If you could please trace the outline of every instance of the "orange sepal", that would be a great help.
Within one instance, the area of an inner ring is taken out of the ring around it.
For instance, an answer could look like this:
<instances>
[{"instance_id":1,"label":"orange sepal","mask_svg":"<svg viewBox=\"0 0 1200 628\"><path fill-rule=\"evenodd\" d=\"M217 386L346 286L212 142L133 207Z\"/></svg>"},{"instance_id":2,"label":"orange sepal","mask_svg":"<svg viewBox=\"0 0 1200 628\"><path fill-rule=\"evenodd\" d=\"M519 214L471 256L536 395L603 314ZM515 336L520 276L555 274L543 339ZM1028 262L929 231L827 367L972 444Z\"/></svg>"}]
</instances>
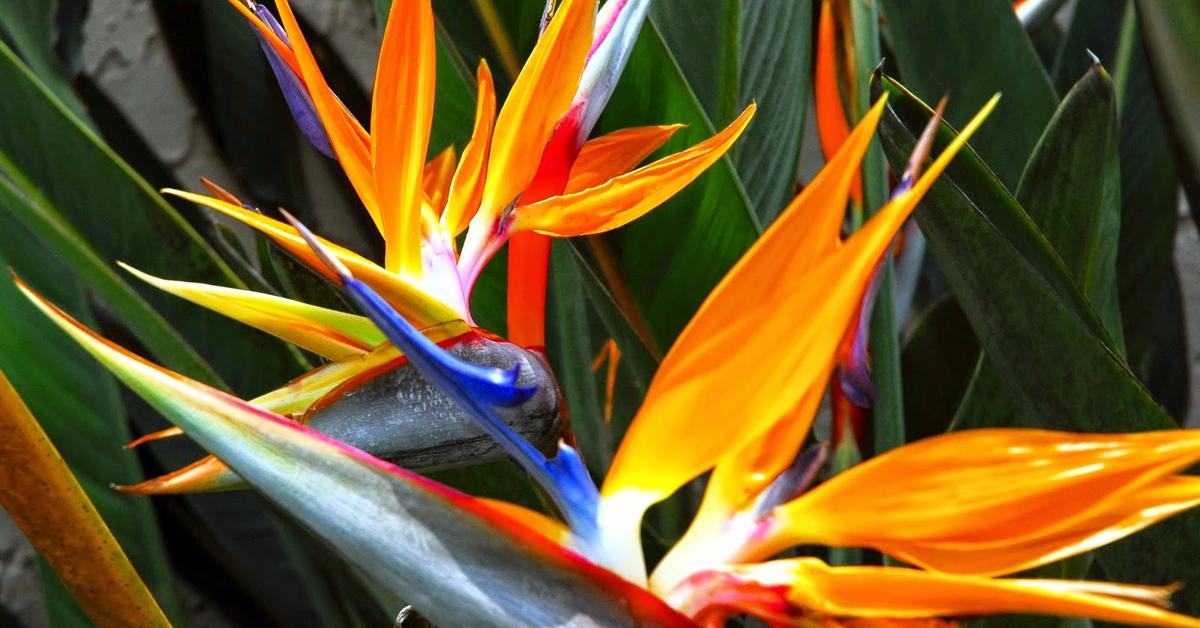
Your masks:
<instances>
[{"instance_id":1,"label":"orange sepal","mask_svg":"<svg viewBox=\"0 0 1200 628\"><path fill-rule=\"evenodd\" d=\"M557 124L569 108L576 93L592 41L596 0L564 0L538 41L513 85L497 119L492 139L485 183L479 212L489 221L496 220L529 184L538 169L543 151Z\"/></svg>"},{"instance_id":2,"label":"orange sepal","mask_svg":"<svg viewBox=\"0 0 1200 628\"><path fill-rule=\"evenodd\" d=\"M457 155L454 147L450 146L445 149L425 166L422 177L422 188L426 197L434 211L440 216L446 205L452 180L457 162Z\"/></svg>"},{"instance_id":3,"label":"orange sepal","mask_svg":"<svg viewBox=\"0 0 1200 628\"><path fill-rule=\"evenodd\" d=\"M838 152L851 133L839 86L837 66L837 37L834 11L830 0L822 0L818 25L818 32L813 74L813 92L818 134L823 153L829 159ZM856 169L850 193L856 205L862 206L861 172Z\"/></svg>"},{"instance_id":4,"label":"orange sepal","mask_svg":"<svg viewBox=\"0 0 1200 628\"><path fill-rule=\"evenodd\" d=\"M570 194L597 186L634 168L665 143L684 125L675 124L625 128L588 141L584 144L571 168L568 181L562 194Z\"/></svg>"},{"instance_id":5,"label":"orange sepal","mask_svg":"<svg viewBox=\"0 0 1200 628\"><path fill-rule=\"evenodd\" d=\"M385 267L391 271L419 277L423 270L421 254L421 232L422 176L432 122L435 92L435 64L436 52L432 6L428 0L406 0L392 2L377 65L371 115L372 163L386 246Z\"/></svg>"},{"instance_id":6,"label":"orange sepal","mask_svg":"<svg viewBox=\"0 0 1200 628\"><path fill-rule=\"evenodd\" d=\"M624 225L647 213L690 183L721 157L746 128L757 107L752 103L736 120L718 134L690 148L623 175L612 178L597 186L572 193L556 196L516 208L512 230L529 230L552 236L569 237L604 232Z\"/></svg>"},{"instance_id":7,"label":"orange sepal","mask_svg":"<svg viewBox=\"0 0 1200 628\"><path fill-rule=\"evenodd\" d=\"M147 443L181 436L185 433L179 427L170 427L140 436L124 446L125 449L132 449Z\"/></svg>"},{"instance_id":8,"label":"orange sepal","mask_svg":"<svg viewBox=\"0 0 1200 628\"><path fill-rule=\"evenodd\" d=\"M1034 614L1075 617L1130 624L1181 627L1200 627L1200 621L1163 608L1175 588L1071 580L997 579L931 573L908 568L865 566L832 567L815 558L794 558L700 573L666 596L692 618L720 616L735 610L750 613L770 622L789 624L802 620L815 623L825 618L855 617L891 620L1007 614Z\"/></svg>"},{"instance_id":9,"label":"orange sepal","mask_svg":"<svg viewBox=\"0 0 1200 628\"><path fill-rule=\"evenodd\" d=\"M899 194L842 246L804 273L781 272L768 278L772 283L787 279L788 285L770 298L724 303L721 289L710 296L660 365L641 408L615 456L602 492L607 501L623 491L628 496L617 501L648 506L712 467L726 454L742 448L793 412L803 395L827 381L843 336L857 310L872 271L897 230L948 163L995 106L995 99L984 107L911 189ZM763 249L756 246L733 272L755 263ZM796 417L802 424L812 421L810 415ZM789 459L796 452L794 448L784 454ZM662 443L674 443L666 450Z\"/></svg>"},{"instance_id":10,"label":"orange sepal","mask_svg":"<svg viewBox=\"0 0 1200 628\"><path fill-rule=\"evenodd\" d=\"M488 160L496 112L496 95L491 74L486 61L481 59L478 69L476 115L471 139L464 150L450 187L447 204L441 220L443 229L452 237L458 236L468 225L479 207L486 178Z\"/></svg>"},{"instance_id":11,"label":"orange sepal","mask_svg":"<svg viewBox=\"0 0 1200 628\"><path fill-rule=\"evenodd\" d=\"M906 445L843 472L776 511L776 523L754 555L769 556L788 546L813 543L837 546L872 547L930 569L976 575L1001 575L1027 569L1101 546L1195 505L1200 499L1200 481L1171 475L1200 459L1200 431L1167 431L1132 434L1082 434L1021 429L977 429L943 435Z\"/></svg>"},{"instance_id":12,"label":"orange sepal","mask_svg":"<svg viewBox=\"0 0 1200 628\"><path fill-rule=\"evenodd\" d=\"M207 455L199 460L178 470L131 485L113 485L113 489L123 493L141 495L185 494L210 492L231 489L239 484L236 474L215 456Z\"/></svg>"},{"instance_id":13,"label":"orange sepal","mask_svg":"<svg viewBox=\"0 0 1200 628\"><path fill-rule=\"evenodd\" d=\"M276 5L279 11L282 24L288 33L300 77L304 82L339 162L380 232L385 231L375 184L371 151L371 139L362 126L345 107L329 87L299 27L288 0L277 0Z\"/></svg>"}]
</instances>

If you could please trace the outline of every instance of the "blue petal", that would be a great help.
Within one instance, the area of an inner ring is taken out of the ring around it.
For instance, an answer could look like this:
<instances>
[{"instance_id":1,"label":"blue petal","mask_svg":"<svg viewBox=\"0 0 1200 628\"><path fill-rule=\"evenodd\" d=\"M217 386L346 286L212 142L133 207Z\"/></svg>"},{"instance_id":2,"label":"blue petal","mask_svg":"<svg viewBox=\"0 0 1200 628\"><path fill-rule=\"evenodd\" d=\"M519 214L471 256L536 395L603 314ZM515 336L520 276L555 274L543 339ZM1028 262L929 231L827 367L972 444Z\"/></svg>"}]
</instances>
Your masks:
<instances>
[{"instance_id":1,"label":"blue petal","mask_svg":"<svg viewBox=\"0 0 1200 628\"><path fill-rule=\"evenodd\" d=\"M488 368L462 361L449 353L421 333L399 314L370 287L353 277L345 280L345 288L359 307L409 359L425 375L442 387L460 389L472 399L483 403L489 407L518 405L529 399L537 390L516 386L519 368L508 369Z\"/></svg>"},{"instance_id":2,"label":"blue petal","mask_svg":"<svg viewBox=\"0 0 1200 628\"><path fill-rule=\"evenodd\" d=\"M512 405L528 399L534 390L515 386L516 369L506 370L482 367L461 361L424 336L367 285L351 277L343 277L345 290L358 306L408 358L420 372L440 386L475 417L481 428L491 436L545 489L577 535L585 539L593 538L598 492L578 453L568 446L560 444L559 454L553 459L547 459L504 422L491 408L497 405Z\"/></svg>"},{"instance_id":3,"label":"blue petal","mask_svg":"<svg viewBox=\"0 0 1200 628\"><path fill-rule=\"evenodd\" d=\"M597 528L596 519L599 495L582 459L574 449L562 444L556 457L548 460L495 414L493 406L520 403L535 391L515 386L517 371L486 368L464 362L451 355L421 333L370 287L354 278L350 272L309 230L286 211L281 212L306 241L320 261L340 278L344 289L356 304L423 375L440 386L473 416L481 428L496 440L546 491L576 535L589 547L595 544Z\"/></svg>"}]
</instances>

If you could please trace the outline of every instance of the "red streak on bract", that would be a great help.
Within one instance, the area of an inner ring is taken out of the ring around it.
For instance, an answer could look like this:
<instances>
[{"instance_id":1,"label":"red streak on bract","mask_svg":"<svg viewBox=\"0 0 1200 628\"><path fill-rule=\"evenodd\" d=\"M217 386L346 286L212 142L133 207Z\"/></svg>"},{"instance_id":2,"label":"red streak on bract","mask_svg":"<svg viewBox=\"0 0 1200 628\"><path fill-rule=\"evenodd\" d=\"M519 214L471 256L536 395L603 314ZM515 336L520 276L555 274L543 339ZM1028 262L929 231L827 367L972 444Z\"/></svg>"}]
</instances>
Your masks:
<instances>
[{"instance_id":1,"label":"red streak on bract","mask_svg":"<svg viewBox=\"0 0 1200 628\"><path fill-rule=\"evenodd\" d=\"M610 34L617 20L625 8L628 0L611 0L617 3L616 9L612 11L610 18L604 25L600 33L594 37L593 44L589 51L588 56L589 62L596 51L606 40Z\"/></svg>"},{"instance_id":2,"label":"red streak on bract","mask_svg":"<svg viewBox=\"0 0 1200 628\"><path fill-rule=\"evenodd\" d=\"M550 247L550 239L544 235L528 232L514 234L509 242L507 321L510 341L522 347L545 345L545 307ZM542 155L538 170L529 186L521 195L520 204L531 204L562 193L569 179L570 171L582 147L577 134L584 105L581 101L571 108L558 124Z\"/></svg>"},{"instance_id":3,"label":"red streak on bract","mask_svg":"<svg viewBox=\"0 0 1200 628\"><path fill-rule=\"evenodd\" d=\"M766 621L771 625L794 625L794 621L805 614L803 609L798 608L787 599L788 587L783 585L767 585L746 580L733 574L713 571L704 571L692 575L677 586L676 591L684 591L687 598L681 611L698 623L707 626L723 626L728 617L738 614L749 614Z\"/></svg>"}]
</instances>

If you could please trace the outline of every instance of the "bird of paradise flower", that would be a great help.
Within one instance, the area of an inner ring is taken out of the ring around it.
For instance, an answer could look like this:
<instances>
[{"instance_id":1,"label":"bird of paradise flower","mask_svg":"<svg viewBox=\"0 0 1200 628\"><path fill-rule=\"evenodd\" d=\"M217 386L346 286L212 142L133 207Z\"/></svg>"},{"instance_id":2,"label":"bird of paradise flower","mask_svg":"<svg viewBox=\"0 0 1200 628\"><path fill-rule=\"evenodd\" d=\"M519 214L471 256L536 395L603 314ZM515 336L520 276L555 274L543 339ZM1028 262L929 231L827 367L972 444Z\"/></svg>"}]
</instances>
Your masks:
<instances>
[{"instance_id":1,"label":"bird of paradise flower","mask_svg":"<svg viewBox=\"0 0 1200 628\"><path fill-rule=\"evenodd\" d=\"M104 365L200 443L397 594L445 625L720 625L730 614L747 613L777 624L817 625L1030 612L1169 626L1200 626L1200 621L1165 609L1172 588L1096 582L1002 577L1099 547L1200 503L1200 480L1179 473L1200 459L1200 431L1177 431L1122 435L1081 434L1019 429L972 430L944 435L900 447L816 484L822 451L802 446L877 263L905 219L994 105L993 99L919 177L937 120L932 123L891 199L864 227L842 242L839 229L853 179L886 103L877 102L827 165L714 290L666 356L599 489L576 462L545 458L494 417L494 409L529 395L502 371L460 363L423 335L332 249L295 222L295 237L311 248L306 257L324 269L426 376L444 386L553 496L563 522L513 505L473 499L344 445L293 421L160 368L96 335L23 286L26 295ZM649 574L639 541L642 513L693 479L711 471L704 499L690 528ZM830 566L816 558L775 558L788 547L816 545L874 548L915 566Z\"/></svg>"},{"instance_id":2,"label":"bird of paradise flower","mask_svg":"<svg viewBox=\"0 0 1200 628\"><path fill-rule=\"evenodd\" d=\"M722 132L684 151L634 168L670 138L679 125L630 128L587 140L619 76L646 14L650 0L609 1L597 12L595 0L566 0L554 11L498 114L491 74L484 60L478 68L476 117L471 139L457 159L452 147L425 164L433 113L436 50L433 12L428 0L393 3L378 62L369 133L328 87L287 0L278 0L280 21L262 4L230 0L255 30L301 131L318 150L338 161L386 243L383 266L323 240L350 269L431 339L484 360L512 360L515 350L541 346L546 260L533 253L520 279L510 278L510 335L517 348L474 326L469 305L471 292L484 266L511 237L578 236L612 230L642 216L691 182L727 151L754 116L753 103ZM365 318L263 293L157 278L127 267L130 272L164 290L241 321L331 361L252 402L310 425L409 467L450 466L500 453L488 440L451 457L440 442L423 444L401 429L384 439L379 414L338 402L408 362ZM171 189L163 191L210 208L260 231L285 250L312 264L316 259L292 227L256 211L208 181L212 196ZM210 456L185 468L122 490L140 493L167 493L223 489L239 481L220 460ZM544 451L553 452L562 427L554 386L542 386L542 395L511 414ZM553 380L541 357L526 352L520 357L524 383ZM443 421L448 431L470 441L477 430L463 418ZM135 445L181 433L171 428L135 441ZM392 412L393 419L420 424L422 416ZM445 399L437 410L453 413L455 406ZM419 451L441 451L435 460ZM460 251L457 238L467 233Z\"/></svg>"}]
</instances>

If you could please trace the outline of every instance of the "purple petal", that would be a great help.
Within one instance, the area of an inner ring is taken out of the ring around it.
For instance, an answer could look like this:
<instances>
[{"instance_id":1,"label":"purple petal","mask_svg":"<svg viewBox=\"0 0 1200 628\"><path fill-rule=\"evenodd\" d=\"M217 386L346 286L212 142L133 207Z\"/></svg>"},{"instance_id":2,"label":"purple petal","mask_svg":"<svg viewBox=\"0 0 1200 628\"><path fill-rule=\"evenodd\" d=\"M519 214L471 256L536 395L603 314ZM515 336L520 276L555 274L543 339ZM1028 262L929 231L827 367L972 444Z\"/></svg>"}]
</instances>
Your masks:
<instances>
[{"instance_id":1,"label":"purple petal","mask_svg":"<svg viewBox=\"0 0 1200 628\"><path fill-rule=\"evenodd\" d=\"M853 337L848 355L843 358L838 367L838 377L843 392L848 400L856 406L862 408L870 408L877 397L877 392L870 373L868 346L870 335L870 322L880 282L882 259L875 269L860 307L858 324Z\"/></svg>"},{"instance_id":2,"label":"purple petal","mask_svg":"<svg viewBox=\"0 0 1200 628\"><path fill-rule=\"evenodd\" d=\"M252 29L257 37L280 87L292 115L302 133L317 150L328 157L336 159L336 155L306 87L260 32L256 29ZM290 42L283 28L265 6L255 3L250 6L255 14L279 36L282 41L290 46Z\"/></svg>"},{"instance_id":3,"label":"purple petal","mask_svg":"<svg viewBox=\"0 0 1200 628\"><path fill-rule=\"evenodd\" d=\"M775 507L790 501L804 493L816 478L826 460L828 453L828 446L823 443L818 443L800 451L788 468L781 472L759 496L754 506L754 513L760 518Z\"/></svg>"}]
</instances>

